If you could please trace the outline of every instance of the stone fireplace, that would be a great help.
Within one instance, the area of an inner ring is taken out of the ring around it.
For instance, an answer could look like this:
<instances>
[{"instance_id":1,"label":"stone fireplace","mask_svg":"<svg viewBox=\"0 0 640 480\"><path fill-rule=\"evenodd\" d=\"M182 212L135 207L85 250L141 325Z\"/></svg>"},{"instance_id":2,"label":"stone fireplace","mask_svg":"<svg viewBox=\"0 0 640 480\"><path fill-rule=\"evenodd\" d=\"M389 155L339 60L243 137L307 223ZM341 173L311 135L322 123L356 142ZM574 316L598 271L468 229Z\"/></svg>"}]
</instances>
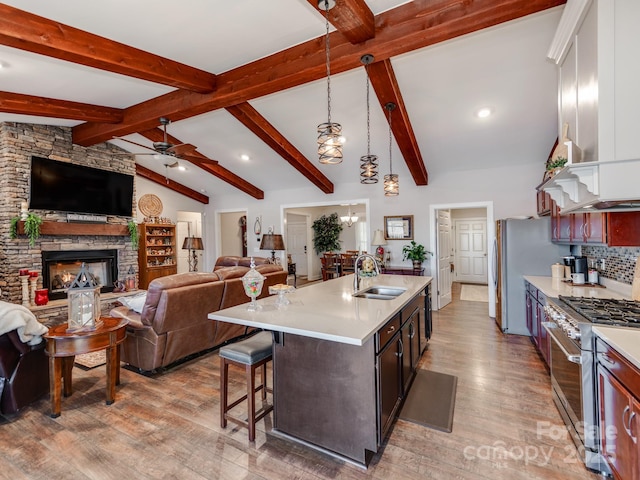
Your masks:
<instances>
[{"instance_id":1,"label":"stone fireplace","mask_svg":"<svg viewBox=\"0 0 640 480\"><path fill-rule=\"evenodd\" d=\"M118 251L114 249L96 250L42 251L42 287L49 289L49 300L67 298L66 291L77 275L83 263L85 264L85 269L92 275L100 289L100 293L108 293L113 291L115 282L118 278Z\"/></svg>"},{"instance_id":2,"label":"stone fireplace","mask_svg":"<svg viewBox=\"0 0 640 480\"><path fill-rule=\"evenodd\" d=\"M110 252L104 267L99 267L103 286L112 290L115 280L124 280L130 269L138 273L137 250L132 248L127 229L128 217L108 216L106 223L69 223L66 212L38 210L29 210L42 217L41 235L32 247L24 234L15 239L10 238L10 220L19 215L22 202L29 202L29 189L31 157L37 156L131 175L135 175L135 162L132 156L122 155L123 151L117 147L106 143L87 148L72 144L72 128L7 122L0 124L0 299L11 303L22 304L22 290L18 270L23 268L39 272L37 289L43 287L43 277L47 275L45 288L49 288L54 299L49 306L32 308L39 320L48 323L54 323L66 317L66 301L55 299L59 289L50 286L52 271L43 262L45 256L58 255L66 262L73 263L79 250L93 258L98 253ZM45 309L60 303L60 310L53 313ZM136 217L135 185L134 181L133 217ZM106 302L103 311L108 312ZM105 302L111 301L107 294Z\"/></svg>"}]
</instances>

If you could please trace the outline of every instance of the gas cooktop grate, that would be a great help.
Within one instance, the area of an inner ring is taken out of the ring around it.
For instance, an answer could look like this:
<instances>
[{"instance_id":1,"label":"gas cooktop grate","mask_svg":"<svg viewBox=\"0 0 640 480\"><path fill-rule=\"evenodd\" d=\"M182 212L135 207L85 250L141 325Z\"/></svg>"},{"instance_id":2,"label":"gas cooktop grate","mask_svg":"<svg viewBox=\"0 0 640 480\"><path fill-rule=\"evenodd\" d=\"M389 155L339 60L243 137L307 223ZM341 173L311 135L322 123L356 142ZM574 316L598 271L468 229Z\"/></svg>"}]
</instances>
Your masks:
<instances>
[{"instance_id":1,"label":"gas cooktop grate","mask_svg":"<svg viewBox=\"0 0 640 480\"><path fill-rule=\"evenodd\" d=\"M630 300L618 299L604 299L598 298L576 297L559 296L559 300L563 302L568 306L591 322L597 324L621 326L640 327L640 302Z\"/></svg>"}]
</instances>

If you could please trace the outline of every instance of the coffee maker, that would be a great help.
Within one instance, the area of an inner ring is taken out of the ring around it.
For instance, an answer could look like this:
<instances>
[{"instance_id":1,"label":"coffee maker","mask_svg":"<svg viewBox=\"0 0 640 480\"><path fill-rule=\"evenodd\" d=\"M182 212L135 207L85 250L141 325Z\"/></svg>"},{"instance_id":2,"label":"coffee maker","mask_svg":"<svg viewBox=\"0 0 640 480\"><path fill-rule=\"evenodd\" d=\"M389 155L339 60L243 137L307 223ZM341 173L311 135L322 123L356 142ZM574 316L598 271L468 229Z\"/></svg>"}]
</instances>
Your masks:
<instances>
[{"instance_id":1,"label":"coffee maker","mask_svg":"<svg viewBox=\"0 0 640 480\"><path fill-rule=\"evenodd\" d=\"M565 269L565 277L571 278L574 283L581 284L585 283L588 278L588 266L587 257L581 256L567 256L563 258ZM578 273L578 276L574 275Z\"/></svg>"}]
</instances>

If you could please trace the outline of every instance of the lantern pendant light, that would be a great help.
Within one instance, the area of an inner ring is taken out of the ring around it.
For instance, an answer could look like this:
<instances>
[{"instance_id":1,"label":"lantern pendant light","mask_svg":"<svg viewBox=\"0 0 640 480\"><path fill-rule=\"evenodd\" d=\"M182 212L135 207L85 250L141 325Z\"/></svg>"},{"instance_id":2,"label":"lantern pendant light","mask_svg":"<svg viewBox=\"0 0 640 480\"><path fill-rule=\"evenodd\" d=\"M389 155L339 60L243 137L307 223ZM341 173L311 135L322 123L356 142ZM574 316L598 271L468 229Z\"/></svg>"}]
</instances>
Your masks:
<instances>
[{"instance_id":1,"label":"lantern pendant light","mask_svg":"<svg viewBox=\"0 0 640 480\"><path fill-rule=\"evenodd\" d=\"M377 156L370 153L370 104L369 85L368 66L374 59L373 55L366 54L361 57L361 62L365 65L366 79L366 95L367 117L367 155L362 156L360 159L360 183L365 184L374 184L378 182L378 171Z\"/></svg>"},{"instance_id":2,"label":"lantern pendant light","mask_svg":"<svg viewBox=\"0 0 640 480\"><path fill-rule=\"evenodd\" d=\"M325 47L326 62L327 84L327 104L328 118L326 123L319 124L317 128L318 136L317 140L318 148L319 162L323 164L338 164L342 162L343 157L342 148L343 150L342 128L339 123L331 122L331 99L330 76L330 60L329 19L328 11L335 6L335 0L318 0L318 8L325 11L326 28Z\"/></svg>"},{"instance_id":3,"label":"lantern pendant light","mask_svg":"<svg viewBox=\"0 0 640 480\"><path fill-rule=\"evenodd\" d=\"M391 112L397 107L392 101L384 105L388 112L389 136L389 161L390 165L389 174L384 176L384 196L399 196L399 180L398 175L392 173L392 125Z\"/></svg>"}]
</instances>

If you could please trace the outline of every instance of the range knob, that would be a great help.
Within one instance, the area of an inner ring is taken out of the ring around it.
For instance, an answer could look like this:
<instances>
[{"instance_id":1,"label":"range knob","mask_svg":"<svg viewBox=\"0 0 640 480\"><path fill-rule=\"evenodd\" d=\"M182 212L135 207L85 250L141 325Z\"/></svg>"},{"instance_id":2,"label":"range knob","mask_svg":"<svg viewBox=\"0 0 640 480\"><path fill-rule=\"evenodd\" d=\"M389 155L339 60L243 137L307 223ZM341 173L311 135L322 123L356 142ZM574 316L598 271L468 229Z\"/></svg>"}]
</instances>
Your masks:
<instances>
[{"instance_id":1,"label":"range knob","mask_svg":"<svg viewBox=\"0 0 640 480\"><path fill-rule=\"evenodd\" d=\"M579 329L574 327L571 331L567 332L569 333L569 337L577 340L581 338L581 333Z\"/></svg>"}]
</instances>

